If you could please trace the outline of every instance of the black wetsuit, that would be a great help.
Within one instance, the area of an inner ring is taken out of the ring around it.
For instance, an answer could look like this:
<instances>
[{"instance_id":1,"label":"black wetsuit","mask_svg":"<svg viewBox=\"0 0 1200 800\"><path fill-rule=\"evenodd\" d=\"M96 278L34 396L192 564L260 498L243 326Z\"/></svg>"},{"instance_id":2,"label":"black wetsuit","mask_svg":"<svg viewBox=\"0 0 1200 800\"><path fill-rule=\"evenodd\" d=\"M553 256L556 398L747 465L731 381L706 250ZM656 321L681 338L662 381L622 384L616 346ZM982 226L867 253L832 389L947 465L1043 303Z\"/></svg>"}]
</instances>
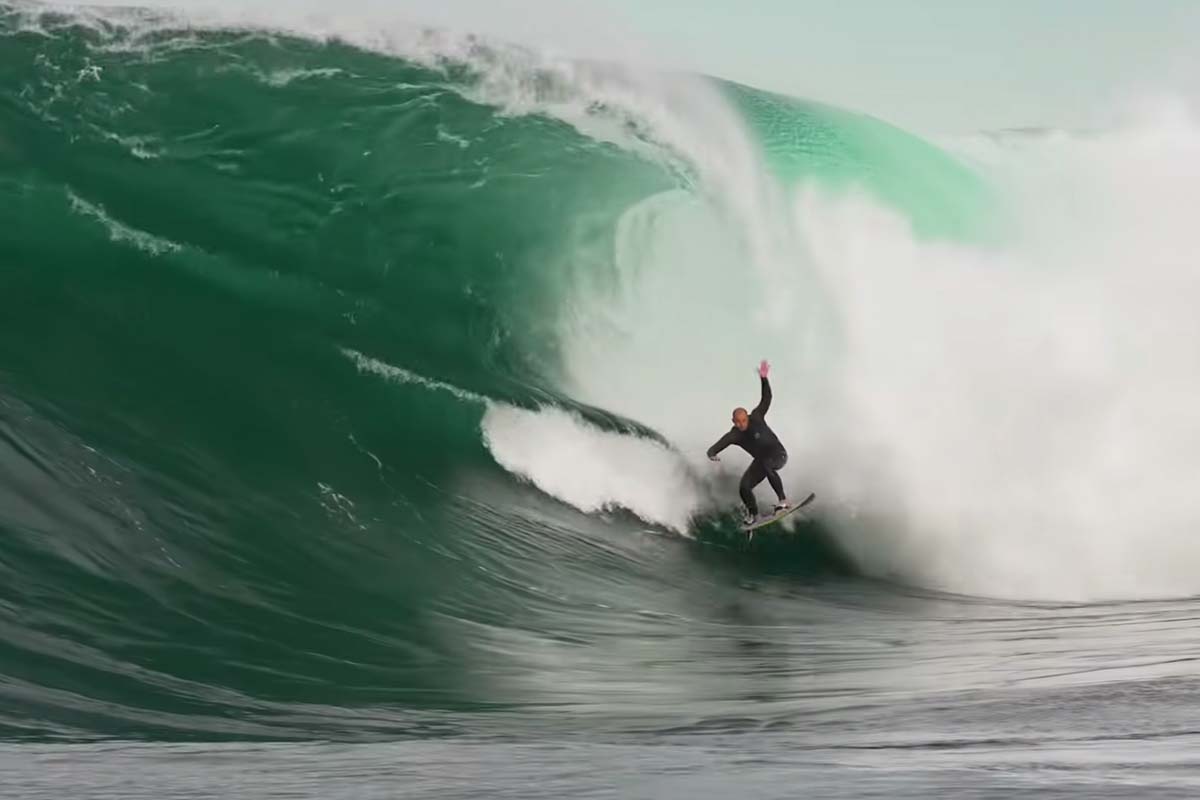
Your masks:
<instances>
[{"instance_id":1,"label":"black wetsuit","mask_svg":"<svg viewBox=\"0 0 1200 800\"><path fill-rule=\"evenodd\" d=\"M765 421L765 415L770 406L772 395L768 379L763 377L761 381L762 394L760 402L749 415L749 425L744 432L735 426L707 450L710 459L730 445L738 445L753 457L753 461L742 477L739 487L739 494L749 513L757 516L758 508L752 489L766 477L781 502L786 498L778 472L787 463L787 453L778 438Z\"/></svg>"}]
</instances>

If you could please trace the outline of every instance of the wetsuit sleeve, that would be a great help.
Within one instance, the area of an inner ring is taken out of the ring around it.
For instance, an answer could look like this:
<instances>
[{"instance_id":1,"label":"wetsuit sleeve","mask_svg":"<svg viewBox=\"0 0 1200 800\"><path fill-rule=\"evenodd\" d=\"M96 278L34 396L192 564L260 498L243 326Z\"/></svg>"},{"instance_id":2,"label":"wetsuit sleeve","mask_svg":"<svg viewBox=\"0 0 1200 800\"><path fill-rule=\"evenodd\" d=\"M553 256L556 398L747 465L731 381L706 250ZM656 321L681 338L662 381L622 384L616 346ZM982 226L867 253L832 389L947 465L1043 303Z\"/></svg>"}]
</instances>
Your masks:
<instances>
[{"instance_id":1,"label":"wetsuit sleeve","mask_svg":"<svg viewBox=\"0 0 1200 800\"><path fill-rule=\"evenodd\" d=\"M765 377L761 377L761 398L760 402L753 411L751 415L756 415L760 417L764 417L770 406L772 399L772 392L770 387L769 380Z\"/></svg>"},{"instance_id":2,"label":"wetsuit sleeve","mask_svg":"<svg viewBox=\"0 0 1200 800\"><path fill-rule=\"evenodd\" d=\"M719 453L733 443L734 435L734 430L731 429L707 450L707 455L710 459Z\"/></svg>"}]
</instances>

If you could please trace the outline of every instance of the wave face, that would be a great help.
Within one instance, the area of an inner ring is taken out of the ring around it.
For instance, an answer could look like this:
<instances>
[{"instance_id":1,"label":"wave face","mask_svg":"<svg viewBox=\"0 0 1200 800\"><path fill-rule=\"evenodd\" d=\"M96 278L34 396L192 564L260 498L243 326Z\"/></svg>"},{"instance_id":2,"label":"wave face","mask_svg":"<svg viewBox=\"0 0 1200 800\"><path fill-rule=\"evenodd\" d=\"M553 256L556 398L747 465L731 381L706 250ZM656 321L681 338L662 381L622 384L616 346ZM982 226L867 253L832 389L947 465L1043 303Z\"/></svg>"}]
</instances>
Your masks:
<instances>
[{"instance_id":1,"label":"wave face","mask_svg":"<svg viewBox=\"0 0 1200 800\"><path fill-rule=\"evenodd\" d=\"M722 659L720 626L831 624L826 609L848 603L883 646L889 606L920 604L908 591L942 591L1020 601L1173 598L1200 592L1197 475L1200 470L1200 344L1193 307L1200 140L1187 117L1168 115L1113 135L1015 134L933 144L868 117L718 81L566 61L430 31L294 30L124 12L66 12L0 5L0 620L0 735L39 738L135 737L181 739L429 736L484 730L524 708L530 725L550 725L557 707L610 730L730 716L743 700L692 659ZM702 457L735 405L753 402L752 365L763 355L775 362L775 425L792 451L789 485L818 491L820 518L794 535L743 546L728 514L741 461L717 472ZM768 722L798 713L779 672ZM766 611L748 611L735 597L748 583L767 587ZM792 581L834 586L832 606L796 595ZM945 677L916 670L911 691Z\"/></svg>"}]
</instances>

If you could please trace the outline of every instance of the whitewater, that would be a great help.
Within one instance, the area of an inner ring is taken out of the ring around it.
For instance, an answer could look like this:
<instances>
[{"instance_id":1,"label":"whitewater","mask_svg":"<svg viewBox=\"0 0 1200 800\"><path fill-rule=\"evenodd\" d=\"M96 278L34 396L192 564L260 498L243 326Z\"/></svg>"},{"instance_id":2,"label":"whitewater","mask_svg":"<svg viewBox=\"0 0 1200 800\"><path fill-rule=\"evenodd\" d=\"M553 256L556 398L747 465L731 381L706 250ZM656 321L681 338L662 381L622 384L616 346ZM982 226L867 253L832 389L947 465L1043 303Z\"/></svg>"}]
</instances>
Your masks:
<instances>
[{"instance_id":1,"label":"whitewater","mask_svg":"<svg viewBox=\"0 0 1200 800\"><path fill-rule=\"evenodd\" d=\"M346 10L58 7L0 3L0 789L26 796L391 796L792 796L799 785L815 796L1189 796L1195 793L1195 598L1199 593L1200 333L1194 208L1200 207L1200 121L1183 97L1156 96L1113 112L1099 130L1021 129L929 138L863 114L701 75L588 59ZM819 499L800 521L747 543L736 528L736 483L748 460L731 450L718 466L704 457L736 406L757 403L759 358L773 363L771 424L791 453L784 485Z\"/></svg>"}]
</instances>

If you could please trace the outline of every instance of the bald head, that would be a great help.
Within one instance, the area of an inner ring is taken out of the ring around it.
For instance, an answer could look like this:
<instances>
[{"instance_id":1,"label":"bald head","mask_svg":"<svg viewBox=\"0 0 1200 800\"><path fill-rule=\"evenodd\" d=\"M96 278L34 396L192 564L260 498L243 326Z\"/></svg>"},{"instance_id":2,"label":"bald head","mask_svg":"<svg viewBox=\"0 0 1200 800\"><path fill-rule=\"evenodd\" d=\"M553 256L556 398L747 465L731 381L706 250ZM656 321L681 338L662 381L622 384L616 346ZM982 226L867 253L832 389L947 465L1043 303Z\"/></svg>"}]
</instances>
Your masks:
<instances>
[{"instance_id":1,"label":"bald head","mask_svg":"<svg viewBox=\"0 0 1200 800\"><path fill-rule=\"evenodd\" d=\"M739 430L744 431L748 428L749 420L748 412L742 407L738 407L733 410L732 419L734 426Z\"/></svg>"}]
</instances>

